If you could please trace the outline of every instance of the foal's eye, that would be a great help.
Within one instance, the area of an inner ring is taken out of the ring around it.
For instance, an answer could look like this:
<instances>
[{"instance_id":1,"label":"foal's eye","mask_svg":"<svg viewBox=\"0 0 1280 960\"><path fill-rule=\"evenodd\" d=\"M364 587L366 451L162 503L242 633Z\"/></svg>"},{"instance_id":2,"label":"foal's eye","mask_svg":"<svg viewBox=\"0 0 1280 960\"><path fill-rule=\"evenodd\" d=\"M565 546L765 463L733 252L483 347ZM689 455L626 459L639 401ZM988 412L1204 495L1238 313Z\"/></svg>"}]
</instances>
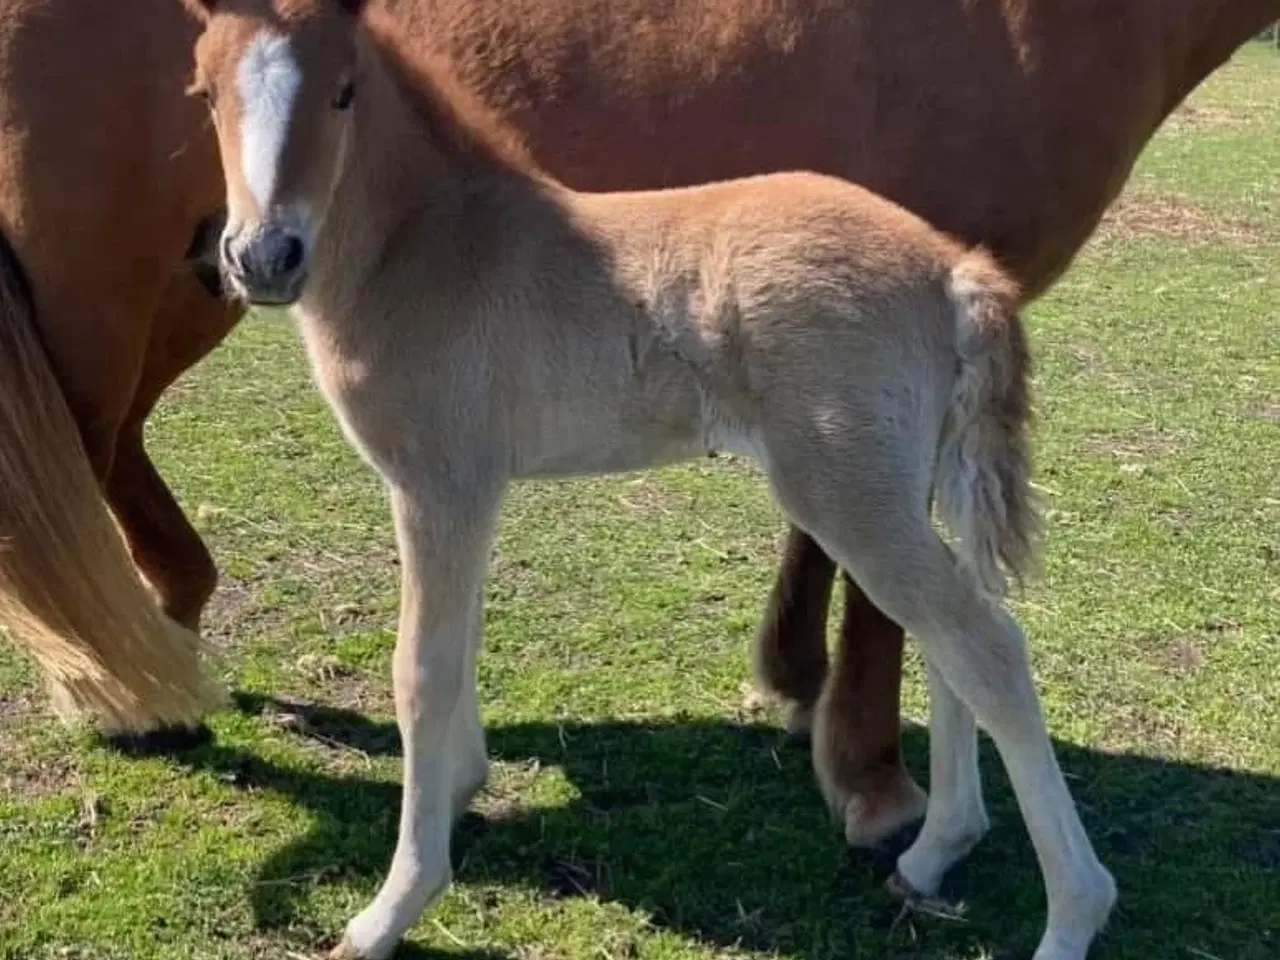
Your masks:
<instances>
[{"instance_id":1,"label":"foal's eye","mask_svg":"<svg viewBox=\"0 0 1280 960\"><path fill-rule=\"evenodd\" d=\"M355 87L354 82L348 80L341 88L331 103L332 107L337 110L345 110L350 106L354 98L355 92Z\"/></svg>"}]
</instances>

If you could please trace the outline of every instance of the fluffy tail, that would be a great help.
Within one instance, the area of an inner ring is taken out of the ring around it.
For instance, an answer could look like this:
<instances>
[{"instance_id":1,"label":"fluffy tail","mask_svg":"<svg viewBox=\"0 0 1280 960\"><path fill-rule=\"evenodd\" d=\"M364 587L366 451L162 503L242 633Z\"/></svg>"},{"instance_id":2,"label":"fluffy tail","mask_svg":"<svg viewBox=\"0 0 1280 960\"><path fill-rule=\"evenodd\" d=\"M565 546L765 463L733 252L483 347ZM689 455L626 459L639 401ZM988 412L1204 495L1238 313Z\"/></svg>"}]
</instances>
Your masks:
<instances>
[{"instance_id":1,"label":"fluffy tail","mask_svg":"<svg viewBox=\"0 0 1280 960\"><path fill-rule=\"evenodd\" d=\"M167 724L191 724L218 699L220 692L202 676L198 636L167 619L137 573L90 464L76 424L38 337L32 292L16 253L0 232L0 629L35 658L52 684L58 709L92 711L108 731L145 731Z\"/></svg>"},{"instance_id":2,"label":"fluffy tail","mask_svg":"<svg viewBox=\"0 0 1280 960\"><path fill-rule=\"evenodd\" d=\"M1018 311L1018 290L985 251L977 248L964 255L952 269L946 288L955 310L958 371L943 426L935 477L935 496L942 518L960 540L960 555L971 565L983 589L995 596L1003 595L1007 586L1006 573L1021 582L1036 571L1041 525L1038 499L1030 484L1031 464L1028 435L1031 416L1029 390L1030 360Z\"/></svg>"}]
</instances>

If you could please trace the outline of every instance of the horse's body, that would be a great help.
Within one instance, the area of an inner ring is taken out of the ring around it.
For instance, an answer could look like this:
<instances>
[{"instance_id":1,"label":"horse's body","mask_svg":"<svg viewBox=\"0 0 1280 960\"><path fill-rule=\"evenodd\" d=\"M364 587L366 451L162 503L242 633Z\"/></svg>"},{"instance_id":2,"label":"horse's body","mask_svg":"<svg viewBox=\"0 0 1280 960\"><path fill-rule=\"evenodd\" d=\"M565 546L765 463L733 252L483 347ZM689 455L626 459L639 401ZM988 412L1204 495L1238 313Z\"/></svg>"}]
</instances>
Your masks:
<instances>
[{"instance_id":1,"label":"horse's body","mask_svg":"<svg viewBox=\"0 0 1280 960\"><path fill-rule=\"evenodd\" d=\"M208 24L198 43L195 89L211 101L226 178L228 217L220 248L228 281L248 301L293 306L317 381L351 441L388 485L401 557L402 601L392 677L405 766L400 832L389 875L374 901L347 926L343 955L383 959L449 882L452 822L484 779L488 761L474 691L487 558L505 488L512 479L634 470L727 448L758 459L783 510L825 545L879 607L913 630L929 663L935 782L921 836L898 861L902 882L927 895L987 827L977 767L976 714L1004 756L1045 874L1049 913L1037 960L1082 960L1115 901L1115 885L1086 838L1044 728L1019 628L992 596L1031 563L1036 530L1027 445L1029 364L1013 285L983 251L968 251L905 210L844 180L807 173L781 173L668 191L579 194L548 178L439 65L407 69L392 27L370 28L357 18L358 0L188 0ZM930 525L934 493L967 561L959 563ZM851 799L821 770L829 802L843 812Z\"/></svg>"},{"instance_id":2,"label":"horse's body","mask_svg":"<svg viewBox=\"0 0 1280 960\"><path fill-rule=\"evenodd\" d=\"M861 182L970 242L985 242L1033 296L1061 273L1122 184L1138 152L1167 113L1232 51L1280 13L1278 0L1127 0L1090 5L1028 0L684 0L656 11L647 0L384 0L415 52L449 59L462 81L523 131L538 163L572 187L598 189L671 186L777 169L808 168ZM173 641L135 585L97 496L100 481L141 567L173 619L193 628L216 580L213 562L142 449L142 424L163 389L223 337L240 314L209 293L209 275L183 260L202 219L216 212L222 185L202 112L176 93L192 28L171 0L118 0L106 6L67 0L0 0L0 222L25 270L35 297L0 319L0 406L0 527L10 549L0 552L0 609L19 640L69 668L64 679L128 727L191 718L196 710L188 640ZM828 683L823 631L834 567L810 539L794 531L757 648L762 678L796 704L801 722L823 691L814 738L815 757L862 797L846 823L851 840L873 839L920 810L920 796L900 766L897 713L902 632L850 585L839 657ZM119 680L113 686L70 656L87 647ZM88 467L66 415L44 422L35 411L58 411L64 397L88 455ZM177 688L172 697L134 668L148 666Z\"/></svg>"}]
</instances>

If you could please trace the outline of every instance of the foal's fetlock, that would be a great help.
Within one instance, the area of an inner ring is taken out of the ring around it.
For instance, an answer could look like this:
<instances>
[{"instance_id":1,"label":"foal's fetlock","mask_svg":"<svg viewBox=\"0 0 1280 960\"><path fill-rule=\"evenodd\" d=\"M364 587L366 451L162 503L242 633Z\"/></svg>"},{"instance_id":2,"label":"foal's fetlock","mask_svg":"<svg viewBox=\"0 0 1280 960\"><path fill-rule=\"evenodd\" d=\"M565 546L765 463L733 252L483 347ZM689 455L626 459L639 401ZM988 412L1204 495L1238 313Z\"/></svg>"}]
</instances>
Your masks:
<instances>
[{"instance_id":1,"label":"foal's fetlock","mask_svg":"<svg viewBox=\"0 0 1280 960\"><path fill-rule=\"evenodd\" d=\"M1032 960L1085 960L1094 937L1105 925L1118 898L1118 890L1114 879L1108 870L1097 862L1086 882L1081 884L1069 895L1054 893L1050 895L1049 914L1045 932Z\"/></svg>"},{"instance_id":2,"label":"foal's fetlock","mask_svg":"<svg viewBox=\"0 0 1280 960\"><path fill-rule=\"evenodd\" d=\"M937 830L930 830L928 820L915 842L898 859L896 874L904 884L923 895L932 896L936 894L947 872L972 851L990 829L990 822L985 810L979 808L963 819L959 816L949 822L946 836L939 836Z\"/></svg>"},{"instance_id":3,"label":"foal's fetlock","mask_svg":"<svg viewBox=\"0 0 1280 960\"><path fill-rule=\"evenodd\" d=\"M330 960L385 960L394 954L403 936L448 889L452 881L452 869L447 863L434 879L423 882L395 876L394 870L373 902L347 924L342 941L329 953ZM398 890L389 891L388 886L394 883Z\"/></svg>"}]
</instances>

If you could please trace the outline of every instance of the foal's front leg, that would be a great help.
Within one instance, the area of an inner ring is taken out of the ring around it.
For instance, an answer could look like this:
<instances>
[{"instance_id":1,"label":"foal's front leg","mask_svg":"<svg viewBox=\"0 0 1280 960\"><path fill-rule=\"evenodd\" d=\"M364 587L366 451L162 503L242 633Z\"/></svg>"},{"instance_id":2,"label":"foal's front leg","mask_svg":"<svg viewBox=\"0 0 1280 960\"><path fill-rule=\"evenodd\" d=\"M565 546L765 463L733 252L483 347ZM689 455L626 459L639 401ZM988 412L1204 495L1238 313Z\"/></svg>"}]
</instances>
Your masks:
<instances>
[{"instance_id":1,"label":"foal's front leg","mask_svg":"<svg viewBox=\"0 0 1280 960\"><path fill-rule=\"evenodd\" d=\"M402 596L399 630L393 665L396 711L404 752L404 778L398 840L388 876L372 903L348 924L343 942L334 952L334 957L379 960L390 955L403 935L416 923L424 910L446 890L451 879L449 847L455 804L470 785L453 783L461 774L451 739L469 724L460 714L473 709L474 691L464 693L463 686L475 683L467 649L479 633L480 597L486 560L500 498L499 490L482 497L472 488L465 498L427 498L406 490L393 490L392 499L402 566Z\"/></svg>"}]
</instances>

